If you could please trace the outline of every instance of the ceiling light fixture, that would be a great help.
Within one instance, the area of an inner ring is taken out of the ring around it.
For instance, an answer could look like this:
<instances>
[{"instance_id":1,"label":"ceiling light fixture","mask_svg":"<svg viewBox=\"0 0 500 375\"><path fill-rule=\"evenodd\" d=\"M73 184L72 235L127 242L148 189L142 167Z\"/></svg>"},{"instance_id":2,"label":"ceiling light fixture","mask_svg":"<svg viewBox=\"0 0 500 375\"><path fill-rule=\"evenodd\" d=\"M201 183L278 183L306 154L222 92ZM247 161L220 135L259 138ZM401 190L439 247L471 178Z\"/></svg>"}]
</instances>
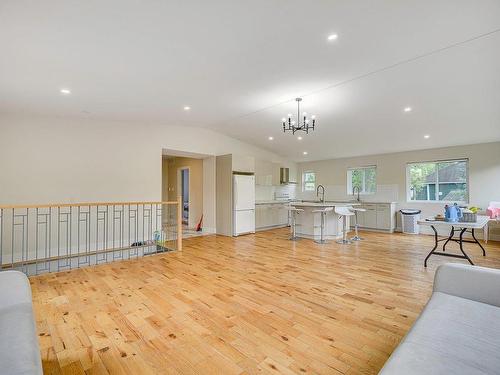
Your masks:
<instances>
[{"instance_id":1,"label":"ceiling light fixture","mask_svg":"<svg viewBox=\"0 0 500 375\"><path fill-rule=\"evenodd\" d=\"M71 91L69 89L63 88L64 89L60 89L60 93L66 95L71 94Z\"/></svg>"},{"instance_id":2,"label":"ceiling light fixture","mask_svg":"<svg viewBox=\"0 0 500 375\"><path fill-rule=\"evenodd\" d=\"M424 135L425 140L426 139L429 139L430 137L430 135Z\"/></svg>"},{"instance_id":3,"label":"ceiling light fixture","mask_svg":"<svg viewBox=\"0 0 500 375\"><path fill-rule=\"evenodd\" d=\"M309 132L309 130L315 130L315 115L312 115L309 120L306 112L303 112L301 120L300 109L300 103L302 100L302 98L296 98L297 106L297 124L296 122L291 114L288 114L288 118L282 118L283 132L290 131L294 134L298 131L304 131L307 135Z\"/></svg>"},{"instance_id":4,"label":"ceiling light fixture","mask_svg":"<svg viewBox=\"0 0 500 375\"><path fill-rule=\"evenodd\" d=\"M335 40L339 37L338 36L337 34L333 34L329 35L327 39L330 41Z\"/></svg>"},{"instance_id":5,"label":"ceiling light fixture","mask_svg":"<svg viewBox=\"0 0 500 375\"><path fill-rule=\"evenodd\" d=\"M308 155L308 153L309 152L305 151L304 150L303 155Z\"/></svg>"},{"instance_id":6,"label":"ceiling light fixture","mask_svg":"<svg viewBox=\"0 0 500 375\"><path fill-rule=\"evenodd\" d=\"M271 142L274 138L272 136L269 136L268 138Z\"/></svg>"},{"instance_id":7,"label":"ceiling light fixture","mask_svg":"<svg viewBox=\"0 0 500 375\"><path fill-rule=\"evenodd\" d=\"M192 108L189 106L184 106L183 110L184 109L186 111L190 110Z\"/></svg>"},{"instance_id":8,"label":"ceiling light fixture","mask_svg":"<svg viewBox=\"0 0 500 375\"><path fill-rule=\"evenodd\" d=\"M412 110L412 108L410 107L405 107L404 110L404 112L411 112Z\"/></svg>"},{"instance_id":9,"label":"ceiling light fixture","mask_svg":"<svg viewBox=\"0 0 500 375\"><path fill-rule=\"evenodd\" d=\"M302 136L298 136L297 138L299 141L303 139Z\"/></svg>"}]
</instances>

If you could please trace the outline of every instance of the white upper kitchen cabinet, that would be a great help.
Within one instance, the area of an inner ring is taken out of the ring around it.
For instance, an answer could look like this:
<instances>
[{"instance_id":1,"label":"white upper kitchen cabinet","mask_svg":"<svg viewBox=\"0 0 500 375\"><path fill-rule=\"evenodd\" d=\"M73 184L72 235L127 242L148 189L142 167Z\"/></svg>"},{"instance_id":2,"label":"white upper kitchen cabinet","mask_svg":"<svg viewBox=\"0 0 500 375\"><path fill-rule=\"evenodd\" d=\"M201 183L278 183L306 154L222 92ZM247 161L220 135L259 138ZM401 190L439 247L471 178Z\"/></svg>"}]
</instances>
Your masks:
<instances>
[{"instance_id":1,"label":"white upper kitchen cabinet","mask_svg":"<svg viewBox=\"0 0 500 375\"><path fill-rule=\"evenodd\" d=\"M235 172L254 173L256 168L255 163L255 158L250 156L245 156L232 154L232 170Z\"/></svg>"},{"instance_id":2,"label":"white upper kitchen cabinet","mask_svg":"<svg viewBox=\"0 0 500 375\"><path fill-rule=\"evenodd\" d=\"M272 186L274 178L273 175L273 163L264 160L256 159L255 162L255 167L256 185L261 185Z\"/></svg>"},{"instance_id":3,"label":"white upper kitchen cabinet","mask_svg":"<svg viewBox=\"0 0 500 375\"><path fill-rule=\"evenodd\" d=\"M271 163L272 165L272 185L276 186L280 185L280 170L281 164L279 163Z\"/></svg>"}]
</instances>

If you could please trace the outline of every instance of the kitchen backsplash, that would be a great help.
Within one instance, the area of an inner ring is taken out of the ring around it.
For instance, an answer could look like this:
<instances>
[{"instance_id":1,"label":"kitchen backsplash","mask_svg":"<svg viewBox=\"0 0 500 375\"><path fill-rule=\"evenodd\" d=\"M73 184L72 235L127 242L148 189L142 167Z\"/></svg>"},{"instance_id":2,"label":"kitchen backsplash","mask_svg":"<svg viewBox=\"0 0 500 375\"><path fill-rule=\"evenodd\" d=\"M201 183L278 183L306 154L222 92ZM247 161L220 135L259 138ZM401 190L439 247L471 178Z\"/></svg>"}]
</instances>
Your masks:
<instances>
[{"instance_id":1,"label":"kitchen backsplash","mask_svg":"<svg viewBox=\"0 0 500 375\"><path fill-rule=\"evenodd\" d=\"M397 184L393 184L389 185L377 185L377 190L375 194L367 195L362 195L362 200L364 201L397 202L399 199L399 188ZM329 201L339 200L341 201L353 199L352 195L347 194L346 187L345 185L325 185L325 200L331 200ZM303 199L316 199L316 192L304 192L300 191L300 188L296 188L298 192L297 197Z\"/></svg>"},{"instance_id":2,"label":"kitchen backsplash","mask_svg":"<svg viewBox=\"0 0 500 375\"><path fill-rule=\"evenodd\" d=\"M287 196L291 199L295 199L297 196L298 186L294 184L289 184L287 185L268 186L260 185L256 185L256 201L267 201L287 197Z\"/></svg>"}]
</instances>

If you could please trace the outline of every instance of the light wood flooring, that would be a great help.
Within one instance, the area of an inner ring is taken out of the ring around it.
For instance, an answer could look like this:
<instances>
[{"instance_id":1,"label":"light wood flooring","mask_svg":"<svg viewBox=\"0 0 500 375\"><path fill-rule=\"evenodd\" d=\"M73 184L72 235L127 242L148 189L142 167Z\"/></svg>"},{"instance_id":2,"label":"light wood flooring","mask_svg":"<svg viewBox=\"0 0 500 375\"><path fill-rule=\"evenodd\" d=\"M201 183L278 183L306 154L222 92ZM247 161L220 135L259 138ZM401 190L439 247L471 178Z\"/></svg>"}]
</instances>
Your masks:
<instances>
[{"instance_id":1,"label":"light wood flooring","mask_svg":"<svg viewBox=\"0 0 500 375\"><path fill-rule=\"evenodd\" d=\"M450 261L465 262L443 257L430 257L428 270L423 268L423 261L432 243L432 237L395 234L362 233L366 240L349 246L334 244L318 245L308 240L289 242L286 228L235 238L209 236L186 239L183 252L164 254L31 278L38 333L44 369L46 374L290 374L376 374L419 314L431 293L433 275L437 266ZM476 264L500 268L500 243L491 242L486 246L487 257L482 256L479 248L468 244L469 253Z\"/></svg>"}]
</instances>

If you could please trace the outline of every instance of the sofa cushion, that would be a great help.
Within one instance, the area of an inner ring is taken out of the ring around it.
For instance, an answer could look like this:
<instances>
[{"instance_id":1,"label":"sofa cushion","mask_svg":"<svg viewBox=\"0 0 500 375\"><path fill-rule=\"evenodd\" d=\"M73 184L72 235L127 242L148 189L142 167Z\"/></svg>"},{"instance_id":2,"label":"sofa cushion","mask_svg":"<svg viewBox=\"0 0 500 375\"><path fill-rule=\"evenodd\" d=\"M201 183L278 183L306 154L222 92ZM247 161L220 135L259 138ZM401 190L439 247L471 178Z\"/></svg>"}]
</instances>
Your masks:
<instances>
[{"instance_id":1,"label":"sofa cushion","mask_svg":"<svg viewBox=\"0 0 500 375\"><path fill-rule=\"evenodd\" d=\"M31 304L32 302L31 288L28 279L23 273L16 271L2 271L0 274L0 309L9 308L13 305L27 303Z\"/></svg>"},{"instance_id":2,"label":"sofa cushion","mask_svg":"<svg viewBox=\"0 0 500 375\"><path fill-rule=\"evenodd\" d=\"M35 326L33 319L32 308L31 304L18 304L5 309L0 310L0 355L1 373L12 375L19 374L42 374L40 355Z\"/></svg>"},{"instance_id":3,"label":"sofa cushion","mask_svg":"<svg viewBox=\"0 0 500 375\"><path fill-rule=\"evenodd\" d=\"M438 374L498 374L500 367L500 308L490 305L435 291L423 312L405 338L391 356L381 371L380 374L423 374L427 375Z\"/></svg>"},{"instance_id":4,"label":"sofa cushion","mask_svg":"<svg viewBox=\"0 0 500 375\"><path fill-rule=\"evenodd\" d=\"M28 375L42 375L42 368L37 336L32 307L31 296L31 290L29 282L27 278L23 273L15 271L2 271L0 277L0 373L4 374L15 375L19 374Z\"/></svg>"}]
</instances>

